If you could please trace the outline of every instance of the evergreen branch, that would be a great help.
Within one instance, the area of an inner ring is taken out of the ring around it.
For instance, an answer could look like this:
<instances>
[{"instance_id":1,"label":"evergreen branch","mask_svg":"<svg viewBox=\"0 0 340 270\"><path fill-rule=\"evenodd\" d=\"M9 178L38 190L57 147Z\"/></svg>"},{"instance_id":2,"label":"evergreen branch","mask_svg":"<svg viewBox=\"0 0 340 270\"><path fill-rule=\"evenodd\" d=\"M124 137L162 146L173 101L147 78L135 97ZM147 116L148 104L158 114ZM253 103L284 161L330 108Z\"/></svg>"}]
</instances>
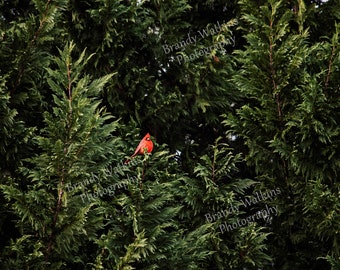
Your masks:
<instances>
[{"instance_id":1,"label":"evergreen branch","mask_svg":"<svg viewBox=\"0 0 340 270\"><path fill-rule=\"evenodd\" d=\"M70 64L68 60L70 59L68 57L66 64L67 70L68 86L67 90L68 92L68 97L71 103L72 98L72 87L71 72ZM70 110L71 108L71 104L70 105Z\"/></svg>"},{"instance_id":2,"label":"evergreen branch","mask_svg":"<svg viewBox=\"0 0 340 270\"><path fill-rule=\"evenodd\" d=\"M335 32L332 37L332 44L331 42L332 49L330 57L328 66L328 70L327 75L325 81L325 91L326 91L329 85L329 83L332 71L332 66L333 66L336 55L339 42L339 33L340 25L336 23L335 24Z\"/></svg>"},{"instance_id":3,"label":"evergreen branch","mask_svg":"<svg viewBox=\"0 0 340 270\"><path fill-rule=\"evenodd\" d=\"M38 30L35 32L34 37L30 43L30 46L32 46L34 42L35 43L39 36L45 23L47 20L47 15L50 4L52 1L53 0L48 0L48 3L47 1L45 9L42 20L41 19L40 24Z\"/></svg>"},{"instance_id":4,"label":"evergreen branch","mask_svg":"<svg viewBox=\"0 0 340 270\"><path fill-rule=\"evenodd\" d=\"M54 213L53 222L51 228L52 228L46 252L45 261L45 267L47 263L53 246L53 242L55 238L55 230L58 217L62 207L62 198L64 191L63 189L65 181L65 170L64 165L61 170L61 177L60 186L58 194L58 198L56 208ZM65 144L64 152L65 156L69 150L67 149L70 145L72 123L72 111L73 113L72 104L72 92L71 88L72 84L71 75L70 60L70 55L68 55L69 57L67 57L66 62L67 69L68 89L69 104L68 121L68 133ZM68 53L70 54L71 49Z\"/></svg>"},{"instance_id":5,"label":"evergreen branch","mask_svg":"<svg viewBox=\"0 0 340 270\"><path fill-rule=\"evenodd\" d=\"M273 56L274 52L273 48L274 44L273 39L273 23L274 19L273 16L273 12L272 12L270 20L270 30L269 43L270 41L269 48L270 68L271 75L272 79L273 89L274 87L275 98L277 106L278 117L279 123L279 127L282 131L284 125L283 123L283 119L282 106L280 96L280 91L278 90L278 86L276 81L275 79L276 75L276 71L274 65L274 58ZM284 177L287 185L288 187L288 176L289 172L287 163L286 162L283 158L280 158L281 160L284 172Z\"/></svg>"},{"instance_id":6,"label":"evergreen branch","mask_svg":"<svg viewBox=\"0 0 340 270\"><path fill-rule=\"evenodd\" d=\"M24 75L27 62L29 54L32 48L34 43L36 43L47 20L47 16L49 9L50 3L51 5L52 0L48 0L48 2L46 4L45 13L44 11L43 17L37 30L34 34L33 38L29 43L26 50L23 54L24 55L19 67L19 71L18 74L17 79L13 88L11 91L11 94L12 96L21 82L23 75Z\"/></svg>"},{"instance_id":7,"label":"evergreen branch","mask_svg":"<svg viewBox=\"0 0 340 270\"><path fill-rule=\"evenodd\" d=\"M273 19L271 16L270 23L270 32L269 43L270 41L269 48L269 55L270 61L269 66L270 64L270 69L273 87L275 95L276 103L277 103L278 117L281 124L282 122L282 112L281 105L280 94L277 90L277 82L275 81L276 73L274 66L273 47L273 34L272 36L273 28Z\"/></svg>"},{"instance_id":8,"label":"evergreen branch","mask_svg":"<svg viewBox=\"0 0 340 270\"><path fill-rule=\"evenodd\" d=\"M331 74L331 70L333 65L334 57L335 59L336 49L336 45L333 45L332 48L331 56L330 57L328 66L328 70L325 82L325 90L327 90L329 83Z\"/></svg>"},{"instance_id":9,"label":"evergreen branch","mask_svg":"<svg viewBox=\"0 0 340 270\"><path fill-rule=\"evenodd\" d=\"M60 185L60 187L58 195L58 199L55 212L54 214L53 221L51 228L52 228L51 233L49 237L49 241L47 247L45 257L45 265L46 267L51 251L53 246L53 242L55 238L55 229L58 217L59 214L62 206L62 197L64 192L63 188L64 184L64 174L62 174Z\"/></svg>"},{"instance_id":10,"label":"evergreen branch","mask_svg":"<svg viewBox=\"0 0 340 270\"><path fill-rule=\"evenodd\" d=\"M215 182L215 168L216 156L214 152L214 154L212 164L212 182Z\"/></svg>"}]
</instances>

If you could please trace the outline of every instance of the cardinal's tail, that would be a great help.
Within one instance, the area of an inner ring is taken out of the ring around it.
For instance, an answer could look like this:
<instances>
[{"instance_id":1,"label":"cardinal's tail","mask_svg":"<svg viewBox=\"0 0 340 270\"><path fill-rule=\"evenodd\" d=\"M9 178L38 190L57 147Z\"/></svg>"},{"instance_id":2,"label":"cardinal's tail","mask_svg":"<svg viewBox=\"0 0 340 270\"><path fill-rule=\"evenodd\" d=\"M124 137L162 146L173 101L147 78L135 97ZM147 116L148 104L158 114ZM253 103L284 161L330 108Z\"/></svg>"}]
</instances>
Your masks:
<instances>
[{"instance_id":1,"label":"cardinal's tail","mask_svg":"<svg viewBox=\"0 0 340 270\"><path fill-rule=\"evenodd\" d=\"M128 164L131 160L129 157L124 163L124 165Z\"/></svg>"},{"instance_id":2,"label":"cardinal's tail","mask_svg":"<svg viewBox=\"0 0 340 270\"><path fill-rule=\"evenodd\" d=\"M124 162L125 165L128 164L135 155L134 153L133 155Z\"/></svg>"}]
</instances>

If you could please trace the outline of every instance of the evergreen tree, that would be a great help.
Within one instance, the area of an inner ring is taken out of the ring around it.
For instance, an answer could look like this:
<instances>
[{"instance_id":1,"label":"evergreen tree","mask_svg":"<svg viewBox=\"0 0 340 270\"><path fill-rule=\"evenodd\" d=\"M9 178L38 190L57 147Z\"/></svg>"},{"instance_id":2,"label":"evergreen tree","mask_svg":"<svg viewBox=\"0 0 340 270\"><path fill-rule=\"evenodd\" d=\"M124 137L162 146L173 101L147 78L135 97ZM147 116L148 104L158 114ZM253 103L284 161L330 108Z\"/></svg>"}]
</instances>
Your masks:
<instances>
[{"instance_id":1,"label":"evergreen tree","mask_svg":"<svg viewBox=\"0 0 340 270\"><path fill-rule=\"evenodd\" d=\"M229 1L218 0L182 1L117 1L113 0L57 1L32 0L28 1L1 1L0 6L0 140L0 269L174 269L339 269L339 248L339 108L339 1L265 0ZM150 132L155 145L153 153L136 157L127 165L122 164L146 132Z\"/></svg>"},{"instance_id":2,"label":"evergreen tree","mask_svg":"<svg viewBox=\"0 0 340 270\"><path fill-rule=\"evenodd\" d=\"M20 178L8 178L6 185L0 185L8 202L8 207L17 215L16 222L20 237L13 239L3 254L8 256L3 266L8 269L17 268L26 268L43 269L47 268L58 269L66 265L80 265L89 259L80 253L76 255L70 251L79 252L82 248L87 248L96 236L98 229L102 227L102 210L93 203L81 205L81 190L86 187L75 186L77 182L88 179L92 173L97 173L110 163L113 153L119 145L119 140L113 139L112 134L117 127L117 123L112 121L110 116L98 107L100 103L97 98L101 89L112 75L93 80L87 75L82 75L82 70L89 58L85 58L85 51L77 61L72 61L71 53L74 46L72 43L61 52L60 58L56 58L48 70L50 76L48 83L52 92L54 106L50 112L45 112L44 117L45 127L36 138L36 143L39 153L24 161L24 165L20 169Z\"/></svg>"},{"instance_id":3,"label":"evergreen tree","mask_svg":"<svg viewBox=\"0 0 340 270\"><path fill-rule=\"evenodd\" d=\"M225 123L229 125L234 133L242 139L249 149L246 157L248 164L255 167L257 175L263 186L271 188L278 187L283 190L284 195L279 197L280 217L274 220L272 228L274 234L271 238L272 255L275 259L275 269L318 269L327 267L327 263L322 258L335 262L339 257L338 234L337 230L340 221L339 212L339 184L337 180L339 172L339 92L337 75L339 63L338 35L339 27L335 24L335 33L331 40L325 40L321 43L309 44L308 29L304 28L305 14L305 4L300 0L295 12L285 9L282 1L273 1L269 0L256 11L251 1L243 1L243 19L250 30L245 36L248 44L244 50L238 52L236 58L242 68L232 79L244 96L244 104L234 115L230 115Z\"/></svg>"},{"instance_id":4,"label":"evergreen tree","mask_svg":"<svg viewBox=\"0 0 340 270\"><path fill-rule=\"evenodd\" d=\"M180 217L182 217L181 224L185 230L189 230L187 238L190 244L193 237L198 237L199 242L192 246L202 246L204 238L208 243L206 249L210 251L211 256L208 257L202 268L192 268L195 269L256 269L270 265L271 259L266 253L267 246L265 242L268 236L268 230L265 226L267 222L259 220L254 220L250 221L250 216L256 212L256 207L245 205L242 201L248 190L258 183L250 179L242 178L242 174L239 174L239 166L242 160L240 153L235 155L225 142L226 140L220 137L216 140L215 144L209 147L209 152L201 157L194 170L194 173L188 178L184 178L184 185L177 190L184 190L185 196L183 199L184 207L181 213ZM205 229L209 232L202 235Z\"/></svg>"},{"instance_id":5,"label":"evergreen tree","mask_svg":"<svg viewBox=\"0 0 340 270\"><path fill-rule=\"evenodd\" d=\"M30 2L14 1L2 1L0 11L0 71L1 75L0 98L1 102L0 125L0 160L0 181L3 185L8 177L18 178L18 167L23 165L23 160L31 155L36 149L33 139L42 122L42 112L46 109L51 96L45 92L46 81L43 76L47 74L45 68L48 64L49 55L48 54L58 32L54 27L54 23L58 20L64 1L55 2L35 0ZM1 251L11 238L15 238L21 233L13 227L13 214L8 211L2 193L0 197L1 227Z\"/></svg>"}]
</instances>

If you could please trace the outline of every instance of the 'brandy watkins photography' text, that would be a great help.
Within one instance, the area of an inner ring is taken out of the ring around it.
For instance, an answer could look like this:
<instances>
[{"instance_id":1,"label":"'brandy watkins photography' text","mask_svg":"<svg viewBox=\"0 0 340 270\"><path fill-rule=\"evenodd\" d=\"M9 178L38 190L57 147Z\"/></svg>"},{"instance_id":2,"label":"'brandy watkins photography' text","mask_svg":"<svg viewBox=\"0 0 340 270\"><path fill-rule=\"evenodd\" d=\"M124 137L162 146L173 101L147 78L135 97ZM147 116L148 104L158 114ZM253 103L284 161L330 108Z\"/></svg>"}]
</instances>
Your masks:
<instances>
[{"instance_id":1,"label":"'brandy watkins photography' text","mask_svg":"<svg viewBox=\"0 0 340 270\"><path fill-rule=\"evenodd\" d=\"M210 27L207 26L206 29L198 30L196 34L188 33L186 39L180 41L173 44L166 44L162 45L163 50L165 54L169 54L171 52L177 52L181 49L189 45L193 45L196 46L198 40L206 38L217 34L221 32L223 25L223 23L221 27L219 20L214 26ZM225 51L223 46L233 44L235 47L235 38L231 38L200 49L195 49L194 52L189 55L181 54L177 54L176 58L179 64L183 63L187 61L192 61L204 55L209 55L213 49L218 50Z\"/></svg>"},{"instance_id":2,"label":"'brandy watkins photography' text","mask_svg":"<svg viewBox=\"0 0 340 270\"><path fill-rule=\"evenodd\" d=\"M133 182L138 183L138 181L137 177L131 177L127 176L128 180L113 184L105 188L101 187L97 190L93 192L85 192L82 194L80 196L84 204L86 199L89 202L96 200L96 199L105 195L112 196L116 195L115 194L116 189L120 189L125 188L123 189L127 190L129 184L133 184Z\"/></svg>"},{"instance_id":3,"label":"'brandy watkins photography' text","mask_svg":"<svg viewBox=\"0 0 340 270\"><path fill-rule=\"evenodd\" d=\"M278 216L278 211L277 206L269 206L266 204L264 208L249 216L245 218L237 219L235 222L228 224L225 222L219 225L220 230L222 234L227 231L231 231L242 226L246 226L246 225L254 222L260 219L266 220L268 221L272 215ZM271 200L278 195L281 194L281 190L279 188L275 188L277 189L256 192L252 197L246 198L240 200L242 206L246 208L257 204L260 202L267 200ZM239 212L238 206L231 205L226 209L213 214L209 213L205 214L206 222L213 222L224 217L228 217L230 214Z\"/></svg>"},{"instance_id":4,"label":"'brandy watkins photography' text","mask_svg":"<svg viewBox=\"0 0 340 270\"><path fill-rule=\"evenodd\" d=\"M91 173L91 177L79 182L72 184L66 183L65 187L68 193L78 189L79 187L83 188L83 192L80 196L83 202L87 201L90 202L96 199L105 195L114 196L116 190L124 188L126 190L129 184L132 184L133 182L138 183L138 179L135 177L129 177L129 175L126 176L127 180L124 180L113 184L105 188L100 185L101 180L99 176ZM139 163L137 160L132 160L128 165L124 164L119 164L114 167L110 166L104 170L105 177L111 177L118 173L122 175L124 174L123 169L128 166L135 165ZM99 187L96 191L91 192L86 190L89 185L94 183L98 183Z\"/></svg>"}]
</instances>

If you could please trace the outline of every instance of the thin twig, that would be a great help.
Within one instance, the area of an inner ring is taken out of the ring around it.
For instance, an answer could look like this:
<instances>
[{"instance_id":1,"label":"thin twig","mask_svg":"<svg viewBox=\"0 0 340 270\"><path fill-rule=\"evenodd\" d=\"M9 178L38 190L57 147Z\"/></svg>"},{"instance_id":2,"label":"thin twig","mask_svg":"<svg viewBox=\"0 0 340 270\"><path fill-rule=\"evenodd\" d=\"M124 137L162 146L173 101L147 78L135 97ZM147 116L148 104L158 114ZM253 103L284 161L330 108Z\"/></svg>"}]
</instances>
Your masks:
<instances>
[{"instance_id":1,"label":"thin twig","mask_svg":"<svg viewBox=\"0 0 340 270\"><path fill-rule=\"evenodd\" d=\"M277 84L275 80L276 74L274 66L273 49L273 41L272 34L273 24L273 20L271 17L270 26L271 31L270 36L269 55L270 61L269 66L270 64L270 69L273 87L273 88L275 95L276 105L277 103L278 117L280 122L282 125L282 112L281 105L280 94L277 89Z\"/></svg>"},{"instance_id":2,"label":"thin twig","mask_svg":"<svg viewBox=\"0 0 340 270\"><path fill-rule=\"evenodd\" d=\"M328 87L329 83L331 74L331 70L333 63L335 55L336 47L337 46L333 46L332 49L330 60L329 59L328 71L325 82L325 91Z\"/></svg>"}]
</instances>

